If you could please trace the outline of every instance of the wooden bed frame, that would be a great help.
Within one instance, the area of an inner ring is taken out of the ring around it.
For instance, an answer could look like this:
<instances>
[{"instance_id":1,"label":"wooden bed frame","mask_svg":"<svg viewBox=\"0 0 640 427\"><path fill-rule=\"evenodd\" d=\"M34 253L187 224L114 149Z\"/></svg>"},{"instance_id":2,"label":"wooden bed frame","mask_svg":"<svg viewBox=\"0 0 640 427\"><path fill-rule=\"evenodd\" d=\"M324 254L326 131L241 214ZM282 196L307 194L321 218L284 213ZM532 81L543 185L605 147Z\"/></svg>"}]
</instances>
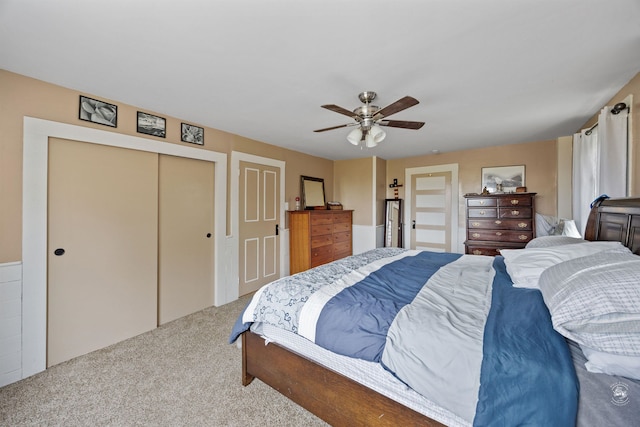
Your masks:
<instances>
[{"instance_id":1,"label":"wooden bed frame","mask_svg":"<svg viewBox=\"0 0 640 427\"><path fill-rule=\"evenodd\" d=\"M258 335L248 331L242 334L242 383L246 386L255 378L259 379L320 418L334 426L442 426L444 425L419 413L348 378L274 343L268 344ZM585 239L590 240L620 241L635 253L640 255L640 197L626 199L610 199L599 202L592 208L585 232Z\"/></svg>"}]
</instances>

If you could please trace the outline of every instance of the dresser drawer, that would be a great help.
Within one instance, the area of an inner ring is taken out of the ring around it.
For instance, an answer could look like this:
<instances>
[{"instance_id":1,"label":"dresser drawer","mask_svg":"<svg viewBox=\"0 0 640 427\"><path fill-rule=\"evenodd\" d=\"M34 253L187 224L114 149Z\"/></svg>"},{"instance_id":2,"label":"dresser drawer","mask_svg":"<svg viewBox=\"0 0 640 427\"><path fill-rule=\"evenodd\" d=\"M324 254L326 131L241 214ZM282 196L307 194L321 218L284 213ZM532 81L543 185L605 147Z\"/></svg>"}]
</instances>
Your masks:
<instances>
[{"instance_id":1,"label":"dresser drawer","mask_svg":"<svg viewBox=\"0 0 640 427\"><path fill-rule=\"evenodd\" d=\"M333 233L338 233L347 232L351 230L351 223L347 222L342 222L340 223L334 223L333 226Z\"/></svg>"},{"instance_id":2,"label":"dresser drawer","mask_svg":"<svg viewBox=\"0 0 640 427\"><path fill-rule=\"evenodd\" d=\"M497 203L496 199L492 198L476 198L474 199L471 198L467 199L467 206L470 207L496 207Z\"/></svg>"},{"instance_id":3,"label":"dresser drawer","mask_svg":"<svg viewBox=\"0 0 640 427\"><path fill-rule=\"evenodd\" d=\"M331 235L333 231L333 224L329 223L330 224L324 224L312 225L311 228L311 236L326 235Z\"/></svg>"},{"instance_id":4,"label":"dresser drawer","mask_svg":"<svg viewBox=\"0 0 640 427\"><path fill-rule=\"evenodd\" d=\"M319 215L312 215L310 219L310 223L312 228L315 226L320 225L329 225L333 223L333 219L331 215L321 214Z\"/></svg>"},{"instance_id":5,"label":"dresser drawer","mask_svg":"<svg viewBox=\"0 0 640 427\"><path fill-rule=\"evenodd\" d=\"M489 247L470 245L466 245L466 253L469 254L476 255L495 256L500 255L498 248L494 247Z\"/></svg>"},{"instance_id":6,"label":"dresser drawer","mask_svg":"<svg viewBox=\"0 0 640 427\"><path fill-rule=\"evenodd\" d=\"M351 224L352 221L350 212L344 212L342 213L337 213L333 215L333 222L336 223L342 223Z\"/></svg>"},{"instance_id":7,"label":"dresser drawer","mask_svg":"<svg viewBox=\"0 0 640 427\"><path fill-rule=\"evenodd\" d=\"M348 241L344 241L335 243L334 246L334 258L336 259L349 255L351 255L351 242L349 239Z\"/></svg>"},{"instance_id":8,"label":"dresser drawer","mask_svg":"<svg viewBox=\"0 0 640 427\"><path fill-rule=\"evenodd\" d=\"M498 218L497 212L497 208L469 208L467 212L469 218Z\"/></svg>"},{"instance_id":9,"label":"dresser drawer","mask_svg":"<svg viewBox=\"0 0 640 427\"><path fill-rule=\"evenodd\" d=\"M524 196L515 195L497 199L499 207L510 207L527 206L531 206L532 202L532 198L529 196Z\"/></svg>"},{"instance_id":10,"label":"dresser drawer","mask_svg":"<svg viewBox=\"0 0 640 427\"><path fill-rule=\"evenodd\" d=\"M311 248L318 248L323 246L332 245L333 243L332 234L327 235L312 236L311 239Z\"/></svg>"},{"instance_id":11,"label":"dresser drawer","mask_svg":"<svg viewBox=\"0 0 640 427\"><path fill-rule=\"evenodd\" d=\"M515 207L513 208L500 208L499 214L499 218L526 218L528 219L532 217L532 211L531 207Z\"/></svg>"},{"instance_id":12,"label":"dresser drawer","mask_svg":"<svg viewBox=\"0 0 640 427\"><path fill-rule=\"evenodd\" d=\"M532 223L531 219L521 219L523 220L515 219L473 219L468 221L468 229L490 229L513 230L532 230Z\"/></svg>"},{"instance_id":13,"label":"dresser drawer","mask_svg":"<svg viewBox=\"0 0 640 427\"><path fill-rule=\"evenodd\" d=\"M475 229L467 231L467 241L489 241L512 242L519 242L526 243L532 239L533 235L532 231L522 231L522 232L510 230L492 230Z\"/></svg>"},{"instance_id":14,"label":"dresser drawer","mask_svg":"<svg viewBox=\"0 0 640 427\"><path fill-rule=\"evenodd\" d=\"M349 241L347 242L351 242L352 238L350 230L339 233L334 233L333 236L333 242L335 243Z\"/></svg>"},{"instance_id":15,"label":"dresser drawer","mask_svg":"<svg viewBox=\"0 0 640 427\"><path fill-rule=\"evenodd\" d=\"M311 254L311 266L313 267L327 263L333 260L333 248L330 244L326 246L323 246L318 248L312 249Z\"/></svg>"}]
</instances>

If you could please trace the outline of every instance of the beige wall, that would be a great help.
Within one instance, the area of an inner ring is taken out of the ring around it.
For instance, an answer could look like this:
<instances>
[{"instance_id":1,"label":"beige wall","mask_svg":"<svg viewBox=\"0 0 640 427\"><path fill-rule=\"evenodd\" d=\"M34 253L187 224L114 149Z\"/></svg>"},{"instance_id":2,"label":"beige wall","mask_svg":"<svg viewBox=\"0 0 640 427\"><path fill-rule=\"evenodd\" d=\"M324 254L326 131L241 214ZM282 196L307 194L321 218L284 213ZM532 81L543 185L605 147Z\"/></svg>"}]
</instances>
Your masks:
<instances>
[{"instance_id":1,"label":"beige wall","mask_svg":"<svg viewBox=\"0 0 640 427\"><path fill-rule=\"evenodd\" d=\"M354 209L353 216L353 225L373 225L373 213L372 215L374 201L373 196L373 158L360 158L362 159L344 160L339 160L334 162L334 191L335 201L342 203L344 209Z\"/></svg>"},{"instance_id":2,"label":"beige wall","mask_svg":"<svg viewBox=\"0 0 640 427\"><path fill-rule=\"evenodd\" d=\"M376 164L376 190L375 194L376 200L376 206L375 211L376 217L374 225L384 225L386 189L388 188L388 183L386 177L386 165L387 161L380 158L375 158Z\"/></svg>"},{"instance_id":3,"label":"beige wall","mask_svg":"<svg viewBox=\"0 0 640 427\"><path fill-rule=\"evenodd\" d=\"M0 71L0 256L0 263L20 261L22 248L22 169L23 117L27 116L152 139L172 144L178 144L199 148L195 145L180 142L180 122L193 123L186 118L173 118L158 112L143 110L167 118L167 138L158 138L136 133L137 108L105 97L80 92L5 71ZM263 143L215 129L205 127L205 141L203 149L229 154L228 160L232 151L238 151L266 157L286 162L285 200L293 207L300 190L299 176L304 174L324 178L328 199L332 199L333 177L333 161L304 154ZM118 123L116 129L84 121L78 118L79 98L81 94L118 105Z\"/></svg>"},{"instance_id":4,"label":"beige wall","mask_svg":"<svg viewBox=\"0 0 640 427\"><path fill-rule=\"evenodd\" d=\"M387 161L387 181L391 182L393 178L397 178L399 184L404 184L405 168L457 163L459 168L459 189L460 197L459 204L460 208L459 217L460 226L463 226L465 218L463 195L467 193L481 193L481 171L482 167L525 165L525 184L529 192L537 192L536 207L538 212L555 215L557 209L556 205L557 159L556 141L552 140L477 149L431 155ZM393 190L387 187L387 194L389 198L393 197ZM400 187L399 192L400 198L404 198L404 187Z\"/></svg>"}]
</instances>

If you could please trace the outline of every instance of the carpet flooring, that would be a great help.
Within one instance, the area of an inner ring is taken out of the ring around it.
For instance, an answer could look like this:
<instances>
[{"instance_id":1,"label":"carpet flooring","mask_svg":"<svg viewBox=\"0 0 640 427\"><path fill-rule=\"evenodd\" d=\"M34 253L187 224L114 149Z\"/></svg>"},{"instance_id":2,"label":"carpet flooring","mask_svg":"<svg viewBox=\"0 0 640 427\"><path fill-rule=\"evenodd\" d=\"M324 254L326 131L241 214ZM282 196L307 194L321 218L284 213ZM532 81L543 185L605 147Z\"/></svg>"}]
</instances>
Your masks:
<instances>
[{"instance_id":1,"label":"carpet flooring","mask_svg":"<svg viewBox=\"0 0 640 427\"><path fill-rule=\"evenodd\" d=\"M152 331L52 367L43 372L0 389L0 426L301 426L327 426L324 422L258 380L245 387L241 386L241 349L226 343L233 323L248 301L246 296L222 307L212 307L166 324Z\"/></svg>"}]
</instances>

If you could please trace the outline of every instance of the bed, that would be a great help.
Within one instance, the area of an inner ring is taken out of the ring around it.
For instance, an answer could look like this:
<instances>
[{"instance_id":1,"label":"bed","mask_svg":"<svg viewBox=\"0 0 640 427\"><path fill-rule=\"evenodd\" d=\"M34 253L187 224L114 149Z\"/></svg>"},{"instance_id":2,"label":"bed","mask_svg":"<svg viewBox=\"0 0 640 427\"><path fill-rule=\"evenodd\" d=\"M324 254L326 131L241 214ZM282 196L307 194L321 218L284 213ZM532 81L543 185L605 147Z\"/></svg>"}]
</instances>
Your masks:
<instances>
[{"instance_id":1,"label":"bed","mask_svg":"<svg viewBox=\"0 0 640 427\"><path fill-rule=\"evenodd\" d=\"M498 258L386 248L374 250L278 280L258 291L234 326L229 342L242 341L242 384L247 385L256 377L332 425L452 425L597 425L606 420L607 425L632 425L640 416L640 368L636 369L640 354L640 256L640 240L635 238L640 218L640 199L603 200L592 209L585 241L562 236L534 239L526 249L504 251ZM602 276L614 284L606 287L619 299L601 304Z\"/></svg>"}]
</instances>

